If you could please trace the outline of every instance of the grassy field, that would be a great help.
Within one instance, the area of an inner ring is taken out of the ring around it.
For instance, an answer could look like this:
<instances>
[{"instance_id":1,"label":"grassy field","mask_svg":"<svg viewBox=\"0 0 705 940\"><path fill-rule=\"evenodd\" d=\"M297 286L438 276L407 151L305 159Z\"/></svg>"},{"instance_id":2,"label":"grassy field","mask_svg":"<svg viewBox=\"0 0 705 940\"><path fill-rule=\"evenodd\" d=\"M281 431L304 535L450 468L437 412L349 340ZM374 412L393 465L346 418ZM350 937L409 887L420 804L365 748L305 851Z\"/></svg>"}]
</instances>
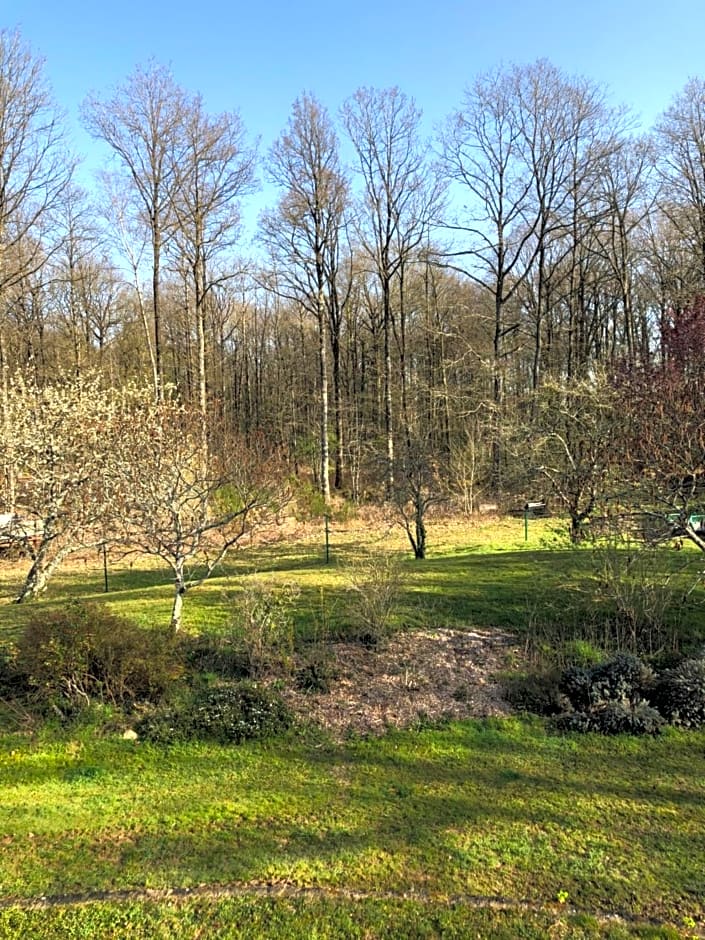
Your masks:
<instances>
[{"instance_id":1,"label":"grassy field","mask_svg":"<svg viewBox=\"0 0 705 940\"><path fill-rule=\"evenodd\" d=\"M669 731L655 738L553 735L540 720L514 719L469 722L391 732L382 738L334 742L312 729L298 730L281 739L232 747L195 743L159 747L79 726L10 733L0 737L0 937L613 937L672 937L701 935L705 922L705 733ZM571 550L545 523L531 523L526 543L521 519L480 526L447 524L430 529L432 555L424 562L403 561L405 590L399 620L459 626L483 625L524 630L531 616L559 617L585 601L591 553ZM242 553L186 603L189 630L222 627L238 585L257 574L300 585L297 618L302 632L314 616L343 619L346 569L364 551L405 552L402 538L340 525L331 534L331 564L324 563L322 533ZM170 586L163 570L111 561L107 603L146 624L168 619ZM28 615L76 596L102 598L102 570L98 560L65 572L42 602L23 609L9 603L21 572L12 564L0 571L0 630L10 637ZM684 628L697 635L700 599L695 592ZM664 567L681 566L683 553L663 552Z\"/></svg>"},{"instance_id":2,"label":"grassy field","mask_svg":"<svg viewBox=\"0 0 705 940\"><path fill-rule=\"evenodd\" d=\"M350 567L365 557L398 557L404 586L397 617L399 625L422 622L451 627L486 626L525 632L532 619L565 623L570 629L573 619L598 616L606 599L595 575L602 562L590 548L576 550L567 543L565 523L554 519L530 521L526 535L522 518L507 518L478 523L466 520L438 521L429 527L430 556L422 562L413 560L405 536L397 529L355 520L331 525L329 558L326 562L323 526L310 526L295 538L277 540L231 554L217 575L187 597L184 616L185 630L196 632L224 627L239 590L253 578L296 585L300 592L295 613L298 627L304 637L313 622L325 619L334 629L345 620L345 603ZM40 604L63 604L69 596L106 602L111 608L147 626L169 623L172 589L169 572L152 559L108 557L108 593L104 592L103 558L88 556L66 566L52 581ZM18 606L11 603L21 584L26 562L0 564L0 635L12 636L37 609L37 604ZM682 553L663 548L657 559L659 570L671 573L673 586L690 587L702 566L702 554L687 547ZM675 613L682 636L705 642L702 608L705 593L700 587Z\"/></svg>"}]
</instances>

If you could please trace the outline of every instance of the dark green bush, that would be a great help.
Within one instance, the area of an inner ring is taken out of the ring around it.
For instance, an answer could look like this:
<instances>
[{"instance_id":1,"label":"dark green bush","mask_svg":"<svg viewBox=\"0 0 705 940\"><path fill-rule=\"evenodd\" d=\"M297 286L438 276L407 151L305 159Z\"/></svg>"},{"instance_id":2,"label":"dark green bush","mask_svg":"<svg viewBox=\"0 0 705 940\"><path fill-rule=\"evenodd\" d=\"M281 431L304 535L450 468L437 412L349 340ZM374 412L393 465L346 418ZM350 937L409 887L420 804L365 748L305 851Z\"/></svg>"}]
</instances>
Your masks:
<instances>
[{"instance_id":1,"label":"dark green bush","mask_svg":"<svg viewBox=\"0 0 705 940\"><path fill-rule=\"evenodd\" d=\"M590 666L572 666L562 673L559 684L560 690L572 707L557 718L556 725L563 730L587 732L591 731L606 734L656 734L664 723L662 716L649 704L645 697L652 678L652 672L643 662L633 655L620 653L607 661Z\"/></svg>"},{"instance_id":2,"label":"dark green bush","mask_svg":"<svg viewBox=\"0 0 705 940\"><path fill-rule=\"evenodd\" d=\"M625 734L643 735L659 733L665 722L660 713L643 700L632 707L623 701L612 700L604 703L588 711L575 711L564 713L556 719L555 724L560 730L582 732L595 732L608 735Z\"/></svg>"},{"instance_id":3,"label":"dark green bush","mask_svg":"<svg viewBox=\"0 0 705 940\"><path fill-rule=\"evenodd\" d=\"M24 674L40 703L78 711L97 701L127 706L139 701L153 701L159 698L181 669L172 636L164 631L144 629L98 605L72 601L59 610L42 612L30 621L18 640L16 666L19 673Z\"/></svg>"},{"instance_id":4,"label":"dark green bush","mask_svg":"<svg viewBox=\"0 0 705 940\"><path fill-rule=\"evenodd\" d=\"M546 716L552 716L561 712L563 707L559 686L559 675L553 671L522 674L515 674L504 678L503 689L506 699L517 711Z\"/></svg>"},{"instance_id":5,"label":"dark green bush","mask_svg":"<svg viewBox=\"0 0 705 940\"><path fill-rule=\"evenodd\" d=\"M596 708L607 702L625 702L633 706L642 700L652 674L650 669L636 657L630 654L621 653L606 662L587 667L574 665L563 672L560 682L560 690L568 699L572 707L577 711L584 711Z\"/></svg>"},{"instance_id":6,"label":"dark green bush","mask_svg":"<svg viewBox=\"0 0 705 940\"><path fill-rule=\"evenodd\" d=\"M655 682L649 694L650 701L668 721L676 725L692 728L696 728L705 725L705 658L686 660L672 668L664 671Z\"/></svg>"},{"instance_id":7,"label":"dark green bush","mask_svg":"<svg viewBox=\"0 0 705 940\"><path fill-rule=\"evenodd\" d=\"M249 681L194 690L178 704L160 708L145 716L137 723L135 730L140 736L153 741L166 742L193 739L215 740L224 743L239 743L245 740L272 736L290 727L292 723L291 715L280 697L270 690Z\"/></svg>"}]
</instances>

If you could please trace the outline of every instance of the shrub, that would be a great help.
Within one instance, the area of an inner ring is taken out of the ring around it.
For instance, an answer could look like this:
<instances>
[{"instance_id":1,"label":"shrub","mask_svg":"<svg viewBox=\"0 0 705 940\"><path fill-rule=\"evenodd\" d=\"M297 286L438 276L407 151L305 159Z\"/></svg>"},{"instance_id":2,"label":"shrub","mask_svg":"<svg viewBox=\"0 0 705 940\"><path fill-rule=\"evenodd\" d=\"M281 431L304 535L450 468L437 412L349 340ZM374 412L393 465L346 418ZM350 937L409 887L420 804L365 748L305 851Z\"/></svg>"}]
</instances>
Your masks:
<instances>
[{"instance_id":1,"label":"shrub","mask_svg":"<svg viewBox=\"0 0 705 940\"><path fill-rule=\"evenodd\" d=\"M516 674L506 677L503 684L505 698L516 710L533 714L547 716L554 716L562 711L562 701L559 686L559 675L553 671L526 674Z\"/></svg>"},{"instance_id":2,"label":"shrub","mask_svg":"<svg viewBox=\"0 0 705 940\"><path fill-rule=\"evenodd\" d=\"M663 672L655 682L649 696L651 702L669 722L686 727L695 728L705 725L705 658L686 660L676 666Z\"/></svg>"},{"instance_id":3,"label":"shrub","mask_svg":"<svg viewBox=\"0 0 705 940\"><path fill-rule=\"evenodd\" d=\"M300 664L296 671L295 679L296 687L305 692L328 692L333 682L338 676L338 671L332 654L321 645L315 645L305 651L301 658Z\"/></svg>"},{"instance_id":4,"label":"shrub","mask_svg":"<svg viewBox=\"0 0 705 940\"><path fill-rule=\"evenodd\" d=\"M17 670L26 675L29 684L43 703L79 710L97 701L125 706L141 700L158 699L180 670L173 639L167 632L144 629L98 605L72 601L59 611L44 611L29 622L18 642Z\"/></svg>"},{"instance_id":5,"label":"shrub","mask_svg":"<svg viewBox=\"0 0 705 940\"><path fill-rule=\"evenodd\" d=\"M651 670L632 654L619 654L608 661L591 666L573 666L562 673L559 686L572 708L557 718L556 725L563 730L582 731L593 731L605 734L656 734L664 722L662 717L644 698L652 676Z\"/></svg>"},{"instance_id":6,"label":"shrub","mask_svg":"<svg viewBox=\"0 0 705 940\"><path fill-rule=\"evenodd\" d=\"M290 727L292 723L291 715L280 697L270 690L250 682L241 682L197 690L177 704L158 709L142 718L134 728L140 736L153 741L168 742L191 739L213 740L222 743L239 743L245 740L272 736Z\"/></svg>"},{"instance_id":7,"label":"shrub","mask_svg":"<svg viewBox=\"0 0 705 940\"><path fill-rule=\"evenodd\" d=\"M241 593L233 597L229 641L232 645L233 655L239 657L248 676L259 677L271 670L290 669L294 647L294 631L292 606L299 592L297 585L279 585L260 580L254 580L245 585Z\"/></svg>"},{"instance_id":8,"label":"shrub","mask_svg":"<svg viewBox=\"0 0 705 940\"><path fill-rule=\"evenodd\" d=\"M588 711L576 711L565 713L556 720L556 726L562 730L582 732L596 732L608 735L625 734L641 735L658 733L665 721L658 711L643 701L631 706L622 701L606 701L601 705Z\"/></svg>"},{"instance_id":9,"label":"shrub","mask_svg":"<svg viewBox=\"0 0 705 940\"><path fill-rule=\"evenodd\" d=\"M17 649L13 645L0 650L0 699L15 699L24 697L30 690L28 678L17 662Z\"/></svg>"},{"instance_id":10,"label":"shrub","mask_svg":"<svg viewBox=\"0 0 705 940\"><path fill-rule=\"evenodd\" d=\"M609 701L626 702L632 706L643 699L645 690L651 677L651 671L636 657L630 654L618 654L611 659L590 667L573 666L563 672L560 682L560 691L566 695L574 709L579 711L597 707Z\"/></svg>"},{"instance_id":11,"label":"shrub","mask_svg":"<svg viewBox=\"0 0 705 940\"><path fill-rule=\"evenodd\" d=\"M354 638L369 648L375 648L392 633L394 615L397 609L403 582L401 566L399 558L389 554L375 554L356 564L352 569L349 579L350 593L347 611Z\"/></svg>"}]
</instances>

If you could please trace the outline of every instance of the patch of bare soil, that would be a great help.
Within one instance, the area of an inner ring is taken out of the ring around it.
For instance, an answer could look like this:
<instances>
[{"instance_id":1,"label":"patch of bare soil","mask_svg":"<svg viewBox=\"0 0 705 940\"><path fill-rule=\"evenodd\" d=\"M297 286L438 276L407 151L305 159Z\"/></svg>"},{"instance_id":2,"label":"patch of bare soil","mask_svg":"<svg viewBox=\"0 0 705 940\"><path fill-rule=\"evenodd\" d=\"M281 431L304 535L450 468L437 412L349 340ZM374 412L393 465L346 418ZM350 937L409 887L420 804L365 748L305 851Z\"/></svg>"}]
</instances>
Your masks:
<instances>
[{"instance_id":1,"label":"patch of bare soil","mask_svg":"<svg viewBox=\"0 0 705 940\"><path fill-rule=\"evenodd\" d=\"M339 739L349 733L364 734L381 734L392 727L408 727L420 720L461 719L472 717L503 716L511 713L511 707L503 698L500 685L495 676L505 666L510 655L516 651L516 640L511 635L497 631L437 629L410 632L391 637L382 648L369 649L357 643L333 643L330 652L337 675L327 692L302 691L289 688L282 695L296 714L325 728Z\"/></svg>"}]
</instances>

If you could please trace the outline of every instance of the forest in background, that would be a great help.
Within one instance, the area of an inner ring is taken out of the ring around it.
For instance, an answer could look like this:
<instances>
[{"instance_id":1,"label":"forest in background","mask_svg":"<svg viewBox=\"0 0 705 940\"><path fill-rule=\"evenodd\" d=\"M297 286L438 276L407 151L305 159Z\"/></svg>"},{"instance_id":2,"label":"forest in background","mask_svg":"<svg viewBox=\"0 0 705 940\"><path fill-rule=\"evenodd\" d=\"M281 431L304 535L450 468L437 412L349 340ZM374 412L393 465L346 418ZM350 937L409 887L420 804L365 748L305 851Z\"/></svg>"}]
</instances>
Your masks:
<instances>
[{"instance_id":1,"label":"forest in background","mask_svg":"<svg viewBox=\"0 0 705 940\"><path fill-rule=\"evenodd\" d=\"M78 186L61 119L43 75L43 65L18 32L0 31L0 365L5 439L18 381L40 390L71 377L116 390L135 384L151 388L155 402L173 398L199 416L214 454L233 447L232 441L278 457L293 478L309 481L327 504L336 492L354 501L395 496L419 519L433 500L450 500L464 511L550 493L570 517L575 538L603 495L682 514L685 526L699 498L705 451L701 426L705 329L705 80L692 78L649 133L639 133L628 110L608 107L605 89L587 78L565 74L545 60L495 70L472 79L434 141L421 138L419 108L401 89L360 88L332 115L308 92L294 102L288 123L268 152L259 155L236 110L218 115L158 63L136 68L116 90L84 100L82 123L114 156L89 193ZM276 185L279 199L259 219L256 253L246 258L241 240L241 201L256 188L258 175ZM703 548L696 524L686 532Z\"/></svg>"}]
</instances>

